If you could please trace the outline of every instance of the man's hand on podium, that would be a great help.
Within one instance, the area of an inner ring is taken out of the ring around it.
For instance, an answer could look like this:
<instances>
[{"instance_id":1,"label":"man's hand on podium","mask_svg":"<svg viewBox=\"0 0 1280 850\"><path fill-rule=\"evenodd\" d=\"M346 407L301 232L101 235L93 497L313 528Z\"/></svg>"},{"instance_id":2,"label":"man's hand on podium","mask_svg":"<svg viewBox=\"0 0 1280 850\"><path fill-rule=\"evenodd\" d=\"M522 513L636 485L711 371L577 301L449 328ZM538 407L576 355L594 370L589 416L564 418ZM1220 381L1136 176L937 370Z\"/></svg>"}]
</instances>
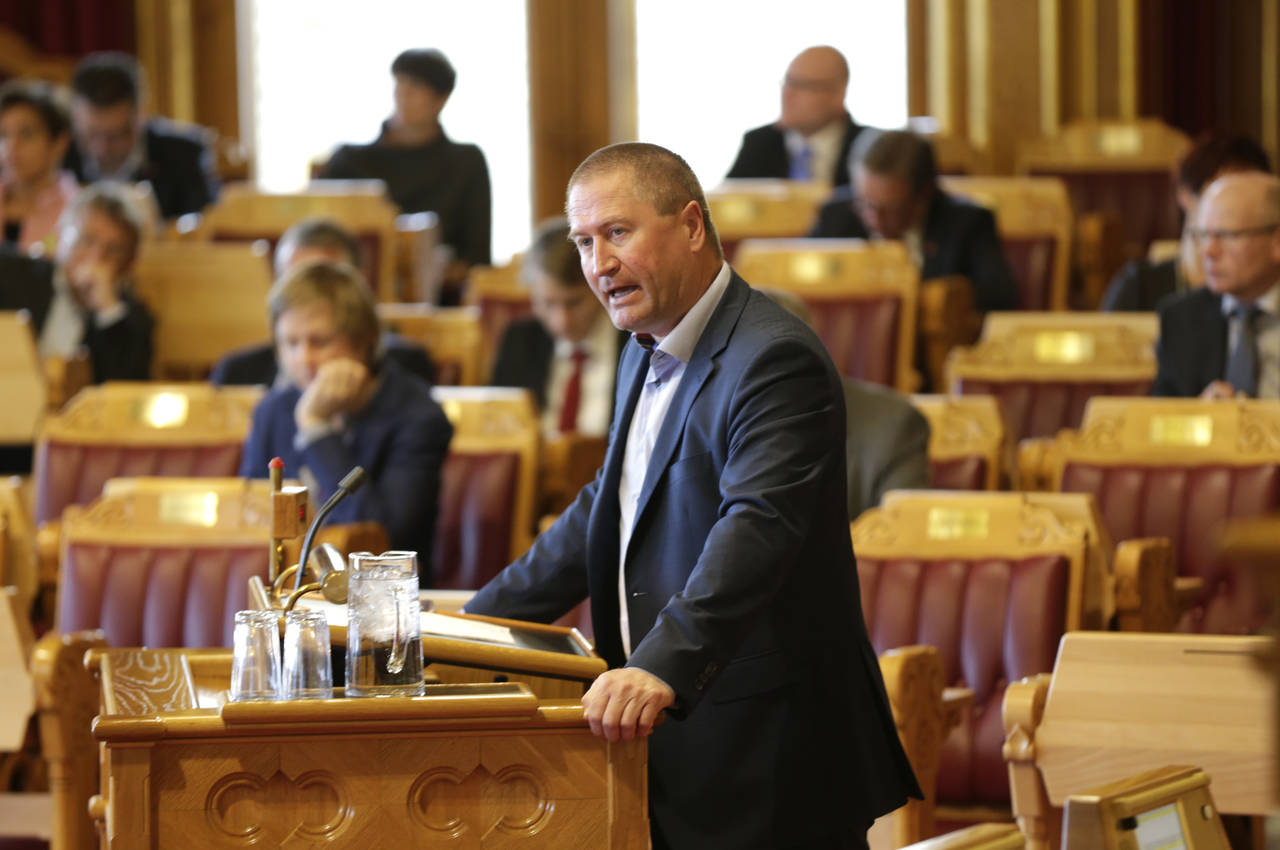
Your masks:
<instances>
[{"instance_id":1,"label":"man's hand on podium","mask_svg":"<svg viewBox=\"0 0 1280 850\"><path fill-rule=\"evenodd\" d=\"M675 692L662 680L639 668L622 668L607 671L597 678L582 699L585 715L593 734L615 741L647 737L659 722L662 710L674 703Z\"/></svg>"}]
</instances>

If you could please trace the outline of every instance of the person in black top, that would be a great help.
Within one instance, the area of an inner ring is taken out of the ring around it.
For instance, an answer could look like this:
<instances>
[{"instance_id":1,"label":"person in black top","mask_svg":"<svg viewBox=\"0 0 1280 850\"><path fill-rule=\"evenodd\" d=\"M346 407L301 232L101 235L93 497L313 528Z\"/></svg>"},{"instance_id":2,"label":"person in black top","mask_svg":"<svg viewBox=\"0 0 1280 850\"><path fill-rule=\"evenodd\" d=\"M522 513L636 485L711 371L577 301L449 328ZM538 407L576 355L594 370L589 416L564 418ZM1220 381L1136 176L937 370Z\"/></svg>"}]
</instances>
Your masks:
<instances>
[{"instance_id":1,"label":"person in black top","mask_svg":"<svg viewBox=\"0 0 1280 850\"><path fill-rule=\"evenodd\" d=\"M134 58L122 53L95 53L80 61L73 76L71 112L74 142L64 164L84 185L103 179L149 183L161 215L167 220L200 210L216 200L220 186L209 130L143 115L143 87Z\"/></svg>"},{"instance_id":2,"label":"person in black top","mask_svg":"<svg viewBox=\"0 0 1280 850\"><path fill-rule=\"evenodd\" d=\"M1154 263L1142 258L1129 262L1114 276L1103 296L1102 311L1154 311L1167 297L1202 285L1205 281L1198 254L1191 239L1183 236L1180 256ZM1270 172L1269 157L1254 140L1244 136L1229 136L1212 132L1200 138L1179 162L1174 175L1175 195L1185 221L1194 221L1201 192L1216 178L1229 173L1247 171Z\"/></svg>"},{"instance_id":3,"label":"person in black top","mask_svg":"<svg viewBox=\"0 0 1280 850\"><path fill-rule=\"evenodd\" d=\"M306 263L322 260L336 261L361 269L363 254L359 240L351 233L332 220L314 218L300 221L285 232L277 244L274 256L275 277L282 278L289 271ZM216 385L275 385L279 374L275 347L269 341L232 351L215 364L210 376L210 382ZM420 345L390 332L384 332L379 339L379 353L429 384L435 383L436 373L434 363L428 353Z\"/></svg>"},{"instance_id":4,"label":"person in black top","mask_svg":"<svg viewBox=\"0 0 1280 850\"><path fill-rule=\"evenodd\" d=\"M445 133L438 118L453 90L457 74L443 53L434 49L410 49L397 56L391 67L395 82L393 114L383 124L378 138L371 144L345 144L333 154L322 175L329 179L382 179L390 197L403 214L430 211L438 215L443 243L453 249L454 261L444 275L447 281L461 280L467 266L491 263L491 194L489 174L483 153L476 145L453 142Z\"/></svg>"}]
</instances>

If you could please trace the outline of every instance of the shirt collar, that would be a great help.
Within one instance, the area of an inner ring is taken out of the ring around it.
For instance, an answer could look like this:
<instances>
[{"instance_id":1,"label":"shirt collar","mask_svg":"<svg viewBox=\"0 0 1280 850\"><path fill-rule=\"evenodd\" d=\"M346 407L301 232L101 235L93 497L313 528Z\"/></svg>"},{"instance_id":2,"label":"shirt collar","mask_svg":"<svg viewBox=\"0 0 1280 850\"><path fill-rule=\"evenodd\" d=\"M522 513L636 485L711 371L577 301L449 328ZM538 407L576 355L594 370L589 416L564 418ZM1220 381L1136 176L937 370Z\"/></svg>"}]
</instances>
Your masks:
<instances>
[{"instance_id":1,"label":"shirt collar","mask_svg":"<svg viewBox=\"0 0 1280 850\"><path fill-rule=\"evenodd\" d=\"M1266 314L1274 316L1280 314L1280 283L1276 283L1253 303ZM1221 307L1223 315L1229 317L1234 314L1241 300L1228 293L1222 295Z\"/></svg>"},{"instance_id":2,"label":"shirt collar","mask_svg":"<svg viewBox=\"0 0 1280 850\"><path fill-rule=\"evenodd\" d=\"M707 289L695 304L678 323L672 331L658 342L657 349L675 358L683 363L689 362L699 339L726 290L731 277L731 270L727 262L722 262L721 268Z\"/></svg>"}]
</instances>

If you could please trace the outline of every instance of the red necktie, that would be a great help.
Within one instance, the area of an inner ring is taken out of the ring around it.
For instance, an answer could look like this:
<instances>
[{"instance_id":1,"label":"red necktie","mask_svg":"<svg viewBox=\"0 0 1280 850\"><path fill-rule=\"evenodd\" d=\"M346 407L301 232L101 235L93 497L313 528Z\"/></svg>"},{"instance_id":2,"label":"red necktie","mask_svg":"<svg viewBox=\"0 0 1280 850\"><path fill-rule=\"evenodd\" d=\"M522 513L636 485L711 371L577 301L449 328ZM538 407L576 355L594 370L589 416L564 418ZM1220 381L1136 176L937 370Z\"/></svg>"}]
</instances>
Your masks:
<instances>
[{"instance_id":1,"label":"red necktie","mask_svg":"<svg viewBox=\"0 0 1280 850\"><path fill-rule=\"evenodd\" d=\"M565 387L559 420L559 432L568 433L576 430L580 404L583 363L588 354L582 349L574 349L571 355L572 370Z\"/></svg>"}]
</instances>

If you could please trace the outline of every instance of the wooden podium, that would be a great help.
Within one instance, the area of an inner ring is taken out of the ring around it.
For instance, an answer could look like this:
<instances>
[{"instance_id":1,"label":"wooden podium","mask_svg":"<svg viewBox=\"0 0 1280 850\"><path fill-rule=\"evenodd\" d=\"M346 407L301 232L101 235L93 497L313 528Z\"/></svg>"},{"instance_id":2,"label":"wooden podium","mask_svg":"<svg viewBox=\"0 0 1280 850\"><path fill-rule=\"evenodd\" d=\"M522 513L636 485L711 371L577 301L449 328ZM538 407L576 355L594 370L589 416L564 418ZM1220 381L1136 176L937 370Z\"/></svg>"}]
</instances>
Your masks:
<instances>
[{"instance_id":1,"label":"wooden podium","mask_svg":"<svg viewBox=\"0 0 1280 850\"><path fill-rule=\"evenodd\" d=\"M225 703L232 657L229 650L121 650L91 651L86 664L100 677L103 703L92 729L102 746L103 792L90 806L109 848L236 848L248 846L417 847L648 848L647 747L643 741L611 743L591 735L577 701L540 701L523 683L428 685L426 697Z\"/></svg>"}]
</instances>

